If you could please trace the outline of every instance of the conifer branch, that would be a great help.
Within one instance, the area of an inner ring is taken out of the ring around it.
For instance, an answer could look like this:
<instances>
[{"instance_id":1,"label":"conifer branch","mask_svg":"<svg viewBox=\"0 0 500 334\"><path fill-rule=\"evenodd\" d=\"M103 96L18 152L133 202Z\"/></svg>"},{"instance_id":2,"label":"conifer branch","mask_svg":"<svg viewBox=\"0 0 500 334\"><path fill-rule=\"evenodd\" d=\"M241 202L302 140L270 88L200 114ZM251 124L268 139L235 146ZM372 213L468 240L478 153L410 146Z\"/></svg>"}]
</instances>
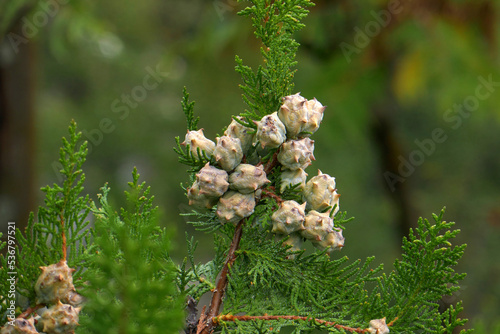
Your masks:
<instances>
[{"instance_id":1,"label":"conifer branch","mask_svg":"<svg viewBox=\"0 0 500 334\"><path fill-rule=\"evenodd\" d=\"M313 4L308 0L250 0L252 5L238 14L251 18L256 37L262 41L261 54L264 62L253 70L236 55L236 71L243 77L241 87L247 108L234 120L245 129L230 133L242 143L241 151L220 145L214 149L226 153L231 167L226 167L201 149L191 150L187 136L184 144L176 137L179 161L191 167L190 174L193 185L189 190L190 204L202 210L186 214L200 219L194 226L221 237L215 243L216 259L205 264L195 264L193 240L188 241L190 269L186 269L187 259L179 266L178 288L197 300L211 290L211 302L205 306L197 322L188 317L186 333L210 334L216 331L227 333L234 328L237 333L279 333L283 327L294 326L296 333L309 332L315 329L346 333L378 333L407 332L425 328L427 333L442 333L442 327L448 331L465 323L458 315L460 304L441 315L436 300L459 289L458 281L464 277L451 270L463 253L464 246L452 247L448 241L459 231L441 231L452 227L437 217L435 226L421 220L416 236L411 230L409 239L403 241L403 259L396 261L392 274L378 276L384 267L369 268L374 257L351 262L347 257L332 259L326 254L344 247L343 225L351 220L339 208L334 178L320 173L306 182L304 170L314 158L308 145L295 151L287 146L286 141L311 136L320 124L311 116L304 116L308 128L296 123L299 118L286 113L296 107L298 115L322 115L325 107L316 100L308 100L298 94L292 95L298 43L293 38L293 33L304 26L300 21L307 13L307 7ZM258 183L234 169L241 164L249 164L265 173L266 183ZM184 90L183 109L186 115L189 131L195 130L198 118L194 118L188 96ZM261 126L263 117L275 112L279 120L270 122L277 130ZM301 243L308 240L321 251L307 256ZM301 172L296 175L282 173L285 169L297 170L290 157L298 164L300 158L305 161L300 163ZM280 138L271 145L266 138L272 135ZM246 224L243 238L243 228L247 218L251 224ZM281 205L283 201L291 202L289 206ZM394 319L386 325L386 319Z\"/></svg>"},{"instance_id":2,"label":"conifer branch","mask_svg":"<svg viewBox=\"0 0 500 334\"><path fill-rule=\"evenodd\" d=\"M191 131L193 130L197 130L197 124L199 120L199 117L194 117L194 110L193 112L195 102L193 101L189 102L189 94L186 87L184 87L183 92L183 98L181 103L184 113L186 117L187 125L187 129Z\"/></svg>"},{"instance_id":3,"label":"conifer branch","mask_svg":"<svg viewBox=\"0 0 500 334\"><path fill-rule=\"evenodd\" d=\"M45 304L38 304L33 307L29 307L22 313L17 317L19 318L23 318L25 319L34 312L46 306Z\"/></svg>"},{"instance_id":4,"label":"conifer branch","mask_svg":"<svg viewBox=\"0 0 500 334\"><path fill-rule=\"evenodd\" d=\"M277 158L279 151L280 150L276 150L276 151L265 165L264 170L266 174L270 174L273 168L278 164L278 160Z\"/></svg>"},{"instance_id":5,"label":"conifer branch","mask_svg":"<svg viewBox=\"0 0 500 334\"><path fill-rule=\"evenodd\" d=\"M228 253L226 262L222 270L215 289L213 292L211 304L206 314L200 317L200 323L206 323L201 327L199 323L197 334L207 334L211 333L215 324L214 319L218 315L227 284L229 269L234 262L237 256L236 252L238 249L242 235L242 231L245 220L244 218L237 225Z\"/></svg>"},{"instance_id":6,"label":"conifer branch","mask_svg":"<svg viewBox=\"0 0 500 334\"><path fill-rule=\"evenodd\" d=\"M292 320L311 321L325 326L357 333L368 333L370 329L355 328L338 324L337 323L315 318L301 316L283 315L269 315L265 314L262 316L236 316L229 314L224 315L220 315L215 318L214 322L218 323L222 321L244 321L261 320L268 321L284 319L285 320Z\"/></svg>"},{"instance_id":7,"label":"conifer branch","mask_svg":"<svg viewBox=\"0 0 500 334\"><path fill-rule=\"evenodd\" d=\"M299 44L293 39L293 33L303 28L304 24L300 22L308 13L307 7L315 5L308 0L272 1L255 0L249 2L253 4L237 14L250 18L255 29L254 35L262 41L261 54L264 62L255 70L244 64L240 57L236 56L236 70L242 77L243 83L239 85L243 92L242 98L249 108L241 114L249 124L274 111L279 107L281 97L291 94L294 85L293 81L296 63L295 57Z\"/></svg>"},{"instance_id":8,"label":"conifer branch","mask_svg":"<svg viewBox=\"0 0 500 334\"><path fill-rule=\"evenodd\" d=\"M207 155L205 151L201 151L198 147L195 155L191 150L189 144L186 144L185 150L183 149L183 145L180 141L180 137L175 137L176 145L173 149L179 156L179 162L192 167L187 171L194 173L198 171L208 162L212 162L211 157Z\"/></svg>"},{"instance_id":9,"label":"conifer branch","mask_svg":"<svg viewBox=\"0 0 500 334\"><path fill-rule=\"evenodd\" d=\"M280 196L279 196L274 193L274 192L264 189L261 191L263 192L263 196L261 197L269 197L274 199L278 204L284 201L283 200ZM268 187L271 188L275 188L273 187Z\"/></svg>"},{"instance_id":10,"label":"conifer branch","mask_svg":"<svg viewBox=\"0 0 500 334\"><path fill-rule=\"evenodd\" d=\"M396 317L386 325L389 327L391 327L399 318L400 317Z\"/></svg>"},{"instance_id":11,"label":"conifer branch","mask_svg":"<svg viewBox=\"0 0 500 334\"><path fill-rule=\"evenodd\" d=\"M61 235L62 239L62 250L63 258L62 258L65 262L67 259L67 241L65 231L64 233L65 223L64 218L62 213L60 213L61 231L62 231Z\"/></svg>"},{"instance_id":12,"label":"conifer branch","mask_svg":"<svg viewBox=\"0 0 500 334\"><path fill-rule=\"evenodd\" d=\"M205 314L206 306L207 305L204 305L202 310L199 321L197 326L197 330L196 333L202 333L205 329L207 325L206 324L207 315Z\"/></svg>"}]
</instances>

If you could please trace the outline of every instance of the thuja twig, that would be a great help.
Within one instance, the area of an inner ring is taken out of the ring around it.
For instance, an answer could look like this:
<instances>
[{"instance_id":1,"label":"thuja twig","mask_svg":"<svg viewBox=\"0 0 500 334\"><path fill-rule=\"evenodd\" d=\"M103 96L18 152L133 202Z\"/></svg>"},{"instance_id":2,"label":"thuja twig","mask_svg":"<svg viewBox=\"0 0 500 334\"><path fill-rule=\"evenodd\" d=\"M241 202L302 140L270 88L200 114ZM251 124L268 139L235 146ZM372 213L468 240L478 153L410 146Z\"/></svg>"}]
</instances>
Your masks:
<instances>
[{"instance_id":1,"label":"thuja twig","mask_svg":"<svg viewBox=\"0 0 500 334\"><path fill-rule=\"evenodd\" d=\"M208 334L212 333L215 324L214 319L218 315L227 284L227 276L230 268L234 262L237 256L236 253L241 239L243 226L246 219L242 219L238 224L234 233L232 242L229 249L226 262L222 270L211 300L210 306L207 312L202 312L197 329L197 334Z\"/></svg>"},{"instance_id":2,"label":"thuja twig","mask_svg":"<svg viewBox=\"0 0 500 334\"><path fill-rule=\"evenodd\" d=\"M62 244L63 260L66 261L67 259L67 242L66 235L64 231L65 226L64 218L61 212L60 217L61 226L62 236Z\"/></svg>"},{"instance_id":3,"label":"thuja twig","mask_svg":"<svg viewBox=\"0 0 500 334\"><path fill-rule=\"evenodd\" d=\"M43 304L38 304L33 307L30 307L25 311L18 316L18 318L26 318L34 312L41 308L45 307L47 305Z\"/></svg>"},{"instance_id":4,"label":"thuja twig","mask_svg":"<svg viewBox=\"0 0 500 334\"><path fill-rule=\"evenodd\" d=\"M282 319L289 320L294 320L313 321L320 324L333 327L351 332L360 333L368 333L370 329L355 328L341 325L337 323L315 318L301 316L281 315L276 315L274 316L265 314L262 316L236 316L229 314L224 315L220 315L213 319L214 322L217 323L221 321L241 321L264 320L278 320ZM397 319L397 317L386 326L391 327Z\"/></svg>"},{"instance_id":5,"label":"thuja twig","mask_svg":"<svg viewBox=\"0 0 500 334\"><path fill-rule=\"evenodd\" d=\"M278 149L269 160L266 164L264 168L266 175L271 173L272 169L277 165L278 161L277 157L278 155L279 149Z\"/></svg>"},{"instance_id":6,"label":"thuja twig","mask_svg":"<svg viewBox=\"0 0 500 334\"><path fill-rule=\"evenodd\" d=\"M337 323L315 318L301 316L281 315L273 316L269 315L257 316L236 316L229 314L225 315L220 315L214 319L215 322L222 321L241 321L264 320L278 320L282 319L289 320L294 320L313 321L323 325L334 327L338 329L342 329L347 331L359 333L367 333L369 329L354 328L337 324Z\"/></svg>"},{"instance_id":7,"label":"thuja twig","mask_svg":"<svg viewBox=\"0 0 500 334\"><path fill-rule=\"evenodd\" d=\"M200 333L203 332L207 325L206 324L206 316L205 312L206 308L206 305L204 305L198 323L196 330L196 333Z\"/></svg>"},{"instance_id":8,"label":"thuja twig","mask_svg":"<svg viewBox=\"0 0 500 334\"><path fill-rule=\"evenodd\" d=\"M388 327L391 327L394 323L394 322L398 320L399 317L395 317L392 321L387 324Z\"/></svg>"},{"instance_id":9,"label":"thuja twig","mask_svg":"<svg viewBox=\"0 0 500 334\"><path fill-rule=\"evenodd\" d=\"M262 191L262 197L269 197L275 199L278 204L283 202L283 199L279 196L274 193L274 192L264 189ZM268 187L270 188L274 190L274 187Z\"/></svg>"}]
</instances>

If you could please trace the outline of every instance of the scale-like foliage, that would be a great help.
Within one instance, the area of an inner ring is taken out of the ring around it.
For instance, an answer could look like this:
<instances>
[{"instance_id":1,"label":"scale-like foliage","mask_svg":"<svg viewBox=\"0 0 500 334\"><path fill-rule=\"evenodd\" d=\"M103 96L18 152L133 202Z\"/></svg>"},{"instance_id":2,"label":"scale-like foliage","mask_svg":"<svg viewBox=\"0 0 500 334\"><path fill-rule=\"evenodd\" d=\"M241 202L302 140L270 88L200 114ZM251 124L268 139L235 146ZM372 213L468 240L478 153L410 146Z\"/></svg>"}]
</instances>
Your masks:
<instances>
[{"instance_id":1,"label":"scale-like foliage","mask_svg":"<svg viewBox=\"0 0 500 334\"><path fill-rule=\"evenodd\" d=\"M243 82L240 86L243 91L243 99L249 108L242 115L246 121L241 124L256 128L252 121L258 121L264 116L277 110L281 102L282 97L289 95L293 92L293 78L296 71L295 67L297 63L295 57L299 45L293 38L292 34L305 26L299 21L306 16L309 11L305 8L314 5L308 0L273 1L265 0L253 0L251 6L239 12L239 15L251 17L256 37L262 41L261 52L264 64L259 66L255 71L250 67L244 64L240 57L236 56L236 70L242 77Z\"/></svg>"},{"instance_id":2,"label":"scale-like foliage","mask_svg":"<svg viewBox=\"0 0 500 334\"><path fill-rule=\"evenodd\" d=\"M72 122L69 140L64 139L60 161L64 184L42 188L46 194L45 207L39 209L36 222L32 214L26 234L17 231L16 268L18 272L17 293L27 298L29 305L21 306L25 317L35 312L33 286L40 273L38 267L67 259L69 266L78 269L74 274L75 285L86 297L77 333L176 333L182 328L183 302L187 301L186 333L280 333L285 330L294 333L310 333L315 330L334 333L374 333L371 320L387 321L391 333L449 333L466 322L458 317L463 305L458 302L441 313L437 305L440 299L457 291L464 274L455 273L453 268L464 253L465 245L453 246L452 241L460 231L451 229L454 224L442 220L443 212L431 223L422 219L403 241L401 260L397 260L391 273L383 273L383 266L371 267L374 257L354 261L327 251L343 248L343 237L333 248L312 252L299 246L306 236L317 246L326 239L318 233L315 238L303 234L304 225L286 236L270 233L277 222L273 215L289 199L301 204L306 196L297 184L279 192L282 168L277 155L283 146L266 149L255 142L243 158L268 179L242 196L251 201L238 200L224 210L241 209L243 218L235 222L218 213L219 200L203 202L202 208L183 215L194 218L192 224L198 229L214 235L215 256L204 264L195 260L197 242L186 235L187 256L181 264L175 265L169 255L169 234L157 224L158 219L149 187L139 181L139 175L135 169L127 193L127 207L116 210L108 201L109 187L103 187L98 206L82 195L84 176L81 169L87 152L85 143L78 147L81 136ZM237 121L251 128L248 133L252 134L256 126L253 122L278 109L283 97L292 93L296 51L298 44L291 35L304 26L300 21L307 13L308 0L252 0L252 5L239 13L251 18L256 36L262 40L261 53L265 62L254 71L237 57L236 71L243 76L243 98L248 107ZM216 159L199 150L193 154L188 144L184 149L177 136L175 150L179 155L179 161L191 167L188 171L191 183L195 182L194 174L206 164L217 165ZM339 234L350 220L345 212L334 213L337 205L332 199L320 208L318 227L327 221L329 235ZM186 118L188 131L196 131L199 118L194 116L194 105L185 88L181 104ZM211 302L200 313L196 313L196 303L211 294ZM2 291L9 288L5 269L0 274ZM0 296L0 310L4 319L6 296ZM10 268L6 256L0 259L2 269ZM96 218L92 229L88 222L90 213ZM201 190L191 196L205 196ZM335 189L329 189L327 195L333 196Z\"/></svg>"},{"instance_id":3,"label":"scale-like foliage","mask_svg":"<svg viewBox=\"0 0 500 334\"><path fill-rule=\"evenodd\" d=\"M80 145L81 133L76 131L76 124L73 120L69 128L69 139L63 138L59 161L61 168L60 172L63 177L63 184L55 184L41 189L46 194L44 206L39 207L36 221L32 212L30 216L26 231L16 230L16 268L19 275L16 283L17 293L27 298L29 304L34 307L35 299L34 284L41 273L40 266L45 266L56 263L65 257L69 267L77 269L74 275L74 283L77 289L82 286L83 282L82 276L92 254L89 226L89 195L81 196L85 176L81 168L85 160L87 153L86 142ZM7 268L4 257L0 261L2 267ZM0 287L3 292L6 282L2 280ZM4 301L5 296L0 296L0 306Z\"/></svg>"},{"instance_id":4,"label":"scale-like foliage","mask_svg":"<svg viewBox=\"0 0 500 334\"><path fill-rule=\"evenodd\" d=\"M190 144L186 143L186 148L184 149L181 143L180 138L178 136L175 138L176 142L176 147L173 148L175 152L179 155L179 162L186 165L192 167L188 170L192 174L198 171L208 162L212 162L212 158L207 155L205 151L203 151L198 148L196 154L191 153ZM194 109L195 101L189 101L189 93L187 93L187 89L184 86L183 94L183 98L181 102L182 107L186 118L187 126L187 131L192 131L197 130L197 124L199 120L199 117L194 118Z\"/></svg>"},{"instance_id":5,"label":"scale-like foliage","mask_svg":"<svg viewBox=\"0 0 500 334\"><path fill-rule=\"evenodd\" d=\"M268 232L257 227L251 227L245 231L245 237L240 246L238 260L232 268L224 313L254 315L292 315L316 318L343 324L363 325L357 321L348 320L353 312L352 308L356 308L359 301L367 298L366 283L375 280L382 267L369 271L369 265L375 258L369 258L362 264L360 260L352 262L345 257L332 261L327 254L320 252L305 256L304 251L291 253L279 243L270 238ZM267 326L270 327L297 326L297 330L318 328L319 324L282 319ZM228 328L240 325L233 323L227 323Z\"/></svg>"},{"instance_id":6,"label":"scale-like foliage","mask_svg":"<svg viewBox=\"0 0 500 334\"><path fill-rule=\"evenodd\" d=\"M195 218L194 226L198 229L215 235L216 259L205 264L197 264L194 259L195 242L188 238L188 257L178 269L178 288L199 301L205 293L212 294L212 302L198 320L204 322L202 333L218 332L225 333L279 333L283 328L295 333L309 333L315 329L334 333L369 332L370 320L386 318L391 333L407 333L421 331L427 333L449 333L466 322L458 318L461 307L460 303L440 314L437 302L445 295L449 295L458 289L458 283L465 275L454 273L453 268L463 253L465 245L453 247L450 241L459 231L450 231L453 224L442 221L442 215L434 216L435 225L421 219L415 235L412 230L409 238L404 240L402 259L395 262L395 270L387 275L383 273L383 265L371 269L373 258L352 261L345 257L338 258L323 251L309 252L297 247L297 240L292 241L293 247L287 245L292 236L272 236L273 215L283 201L292 200L303 204L304 198L300 185L289 186L279 192L283 166L276 160L277 154L283 147L260 150L260 143L255 140L246 157L258 157L256 164L265 166L269 182L255 193L256 204L252 214L234 226L217 216L217 205L209 209L194 210L186 215ZM238 13L251 18L257 36L262 42L261 53L265 62L254 71L236 56L236 71L242 75L243 98L248 107L235 121L254 130L263 116L278 110L283 97L293 93L293 76L295 72L295 55L298 45L291 34L304 26L299 22L307 13L306 7L312 4L306 0L290 0L284 1L254 0L251 6ZM344 229L344 225L352 220L345 212L334 213L338 203L319 210L332 216L335 228ZM200 162L192 161L191 166L200 166ZM223 309L217 304L223 299Z\"/></svg>"},{"instance_id":7,"label":"scale-like foliage","mask_svg":"<svg viewBox=\"0 0 500 334\"><path fill-rule=\"evenodd\" d=\"M16 286L16 294L1 294L0 307L1 317L7 331L13 323L13 316L26 318L37 315L38 309L51 305L35 304L36 289L35 284L41 272L40 268L67 259L68 266L76 269L70 271L76 290L69 289L72 297L62 301L81 306L85 309L80 314L80 324L77 328L77 333L157 333L161 331L174 332L182 327L183 311L183 294L175 285L175 266L169 256L169 235L157 225L157 208L153 206L153 198L150 194L150 188L138 183L139 175L134 169L130 190L126 192L127 206L117 213L108 202L109 187L104 187L99 197L100 208L91 202L88 195L82 196L84 176L81 168L87 154L86 143L79 145L81 133L76 131L76 122L71 122L69 139L64 139L60 155L61 173L64 177L63 184L41 189L46 193L45 206L39 209L36 222L32 213L26 232L16 231L15 263L11 264L11 258L2 256L0 260L2 277L12 271L17 276L14 284L6 279L1 282L2 291L9 291L11 284ZM66 281L67 277L49 274L42 284L47 284L47 293L52 293L50 286L58 286L60 281ZM15 298L17 308L12 312L5 309ZM95 217L94 228L89 224L91 212ZM73 330L58 328L60 332L68 333ZM85 293L83 300L78 293ZM78 318L71 320L77 324ZM0 249L6 244L2 242Z\"/></svg>"},{"instance_id":8,"label":"scale-like foliage","mask_svg":"<svg viewBox=\"0 0 500 334\"><path fill-rule=\"evenodd\" d=\"M415 232L411 229L408 238L403 239L402 252L402 260L395 260L393 272L379 279L378 285L374 292L374 297L370 302L369 309L388 318L398 318L393 327L393 331L397 332L425 330L426 333L443 333L443 325L437 319L443 318L445 325L446 332L455 327L463 325L464 321L457 318L457 311L461 306L447 310L445 314L440 315L438 301L444 296L451 295L460 289L459 281L465 278L465 274L458 274L452 269L463 255L466 245L453 246L451 241L461 230L450 230L455 223L443 221L444 209L440 215L433 215L434 225L426 219L420 219Z\"/></svg>"},{"instance_id":9,"label":"scale-like foliage","mask_svg":"<svg viewBox=\"0 0 500 334\"><path fill-rule=\"evenodd\" d=\"M119 215L107 201L109 188L105 186L99 196L100 207L93 206L93 212L96 216L95 229L95 243L99 253L93 261L91 268L93 275L89 277L84 293L87 299L82 318L82 333L145 333L174 332L182 326L181 300L176 290L174 280L175 269L167 252L170 247L168 233L157 225L156 208L152 205L153 197L149 197L150 188L138 183L139 174L134 169L133 182L129 183L130 191L126 192L127 208L122 208Z\"/></svg>"},{"instance_id":10,"label":"scale-like foliage","mask_svg":"<svg viewBox=\"0 0 500 334\"><path fill-rule=\"evenodd\" d=\"M215 252L215 257L210 261L204 264L196 264L194 258L194 253L197 247L197 242L194 241L194 238L189 238L186 234L186 239L188 255L184 260L180 266L178 266L177 285L178 289L185 295L188 295L197 300L205 294L215 289L217 276L223 267L225 258L224 254L229 244L222 239L219 235L214 235Z\"/></svg>"},{"instance_id":11,"label":"scale-like foliage","mask_svg":"<svg viewBox=\"0 0 500 334\"><path fill-rule=\"evenodd\" d=\"M370 270L370 264L374 259L351 261L345 257L333 260L322 252L305 255L303 251L291 252L270 237L268 231L259 224L250 224L245 228L237 259L231 269L223 314L242 314L250 316L296 316L319 319L353 329L366 327L371 319L386 317L388 322L394 320L390 333L452 333L454 328L462 326L467 322L457 316L463 309L460 302L440 314L437 303L443 296L450 295L459 289L458 283L466 274L456 274L452 268L463 254L465 245L453 246L450 242L460 231L449 229L455 224L441 220L443 212L438 216L434 215L435 225L420 219L416 235L411 232L409 238L403 241L403 260L397 260L394 265L395 269L390 275L381 274L382 266ZM278 333L284 327L294 327L294 333L308 332L313 329L323 329L333 332L352 332L344 329L311 320L278 318L273 320L229 321L221 320L219 324L222 333Z\"/></svg>"},{"instance_id":12,"label":"scale-like foliage","mask_svg":"<svg viewBox=\"0 0 500 334\"><path fill-rule=\"evenodd\" d=\"M199 121L199 117L195 117L194 114L194 108L195 102L193 101L189 101L189 94L186 87L184 87L183 92L183 98L181 103L187 122L187 130L189 131L198 130L197 125Z\"/></svg>"}]
</instances>

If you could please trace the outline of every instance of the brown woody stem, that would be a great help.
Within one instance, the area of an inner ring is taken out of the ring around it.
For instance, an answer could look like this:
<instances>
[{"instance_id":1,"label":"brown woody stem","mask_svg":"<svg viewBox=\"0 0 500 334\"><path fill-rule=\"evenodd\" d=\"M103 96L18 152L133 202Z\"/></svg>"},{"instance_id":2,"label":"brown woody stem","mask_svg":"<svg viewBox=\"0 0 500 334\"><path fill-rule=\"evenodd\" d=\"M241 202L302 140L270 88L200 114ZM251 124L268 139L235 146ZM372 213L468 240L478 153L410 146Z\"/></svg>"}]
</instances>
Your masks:
<instances>
[{"instance_id":1,"label":"brown woody stem","mask_svg":"<svg viewBox=\"0 0 500 334\"><path fill-rule=\"evenodd\" d=\"M264 168L266 175L270 174L272 170L278 163L277 156L279 152L279 148L273 155L269 161L266 164Z\"/></svg>"},{"instance_id":2,"label":"brown woody stem","mask_svg":"<svg viewBox=\"0 0 500 334\"><path fill-rule=\"evenodd\" d=\"M64 224L65 226L64 218L62 214L60 214L61 227L62 235L62 244L63 260L66 261L67 259L67 243L66 236L64 230Z\"/></svg>"},{"instance_id":3,"label":"brown woody stem","mask_svg":"<svg viewBox=\"0 0 500 334\"><path fill-rule=\"evenodd\" d=\"M274 192L264 189L262 191L262 197L269 197L275 199L278 204L282 203L283 201L283 199L279 196L274 193ZM274 188L272 187L268 187L270 188L274 190Z\"/></svg>"},{"instance_id":4,"label":"brown woody stem","mask_svg":"<svg viewBox=\"0 0 500 334\"><path fill-rule=\"evenodd\" d=\"M348 331L358 333L367 333L369 329L354 328L337 324L338 323L313 318L300 316L282 315L272 316L268 315L258 316L236 316L229 314L225 315L220 315L214 319L215 322L224 321L241 321L264 320L277 320L281 319L292 320L299 320L308 321L313 320L313 321L323 325L334 327L338 329L342 329Z\"/></svg>"},{"instance_id":5,"label":"brown woody stem","mask_svg":"<svg viewBox=\"0 0 500 334\"><path fill-rule=\"evenodd\" d=\"M43 304L38 304L33 307L29 307L28 309L18 316L18 318L26 318L34 312L41 308L45 307L47 305Z\"/></svg>"},{"instance_id":6,"label":"brown woody stem","mask_svg":"<svg viewBox=\"0 0 500 334\"><path fill-rule=\"evenodd\" d=\"M227 284L227 277L230 269L236 258L236 250L238 249L242 234L242 231L245 220L245 218L238 223L234 234L232 242L229 249L226 262L222 270L215 289L213 292L211 303L207 312L202 312L197 329L197 334L208 334L212 333L215 323L214 319L218 316Z\"/></svg>"}]
</instances>

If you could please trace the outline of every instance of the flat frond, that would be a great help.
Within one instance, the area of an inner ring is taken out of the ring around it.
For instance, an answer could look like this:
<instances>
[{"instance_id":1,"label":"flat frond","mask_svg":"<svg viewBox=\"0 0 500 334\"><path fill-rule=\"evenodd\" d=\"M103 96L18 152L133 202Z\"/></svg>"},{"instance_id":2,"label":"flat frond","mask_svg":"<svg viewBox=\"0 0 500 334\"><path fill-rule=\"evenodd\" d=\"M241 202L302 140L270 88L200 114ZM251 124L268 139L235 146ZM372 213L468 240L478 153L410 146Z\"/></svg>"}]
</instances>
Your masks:
<instances>
[{"instance_id":1,"label":"flat frond","mask_svg":"<svg viewBox=\"0 0 500 334\"><path fill-rule=\"evenodd\" d=\"M307 7L314 5L308 0L270 1L260 0L262 1L251 1L252 5L239 12L239 15L250 17L254 28L256 37L262 41L261 53L263 60L263 65L258 66L257 70L253 71L250 67L243 64L242 58L236 57L236 71L241 75L243 84L239 85L243 92L243 99L249 108L241 115L249 121L258 121L264 116L277 110L281 102L282 97L289 95L293 92L293 79L296 69L295 57L299 45L293 38L293 33L305 26L300 22L308 13Z\"/></svg>"},{"instance_id":2,"label":"flat frond","mask_svg":"<svg viewBox=\"0 0 500 334\"><path fill-rule=\"evenodd\" d=\"M163 331L174 332L181 329L184 315L182 311L183 297L175 286L175 268L168 254L170 243L167 232L157 225L156 207L152 205L153 197L149 195L150 189L143 183L138 183L139 175L134 168L133 181L129 183L130 190L126 192L127 207L117 211L109 203L107 199L109 188L104 186L99 197L99 206L93 205L92 210L96 216L95 231L95 244L99 254L93 258L90 268L92 275L87 276L87 283L83 292L87 300L80 320L88 333L102 333L103 328L115 328L118 332L137 333L148 332L155 333Z\"/></svg>"},{"instance_id":3,"label":"flat frond","mask_svg":"<svg viewBox=\"0 0 500 334\"><path fill-rule=\"evenodd\" d=\"M77 289L83 285L83 273L93 255L93 249L89 224L90 200L88 195L81 195L85 176L81 168L86 159L87 151L87 142L81 143L81 132L77 131L76 124L73 120L69 127L69 137L62 139L62 145L59 155L60 172L62 176L62 183L41 188L45 195L44 206L39 207L36 217L31 212L27 227L25 231L16 230L16 269L20 274L16 285L17 293L27 299L30 306L35 306L35 293L33 287L41 273L39 267L57 263L62 259L67 261L69 267L77 269L74 275L74 284ZM4 297L0 297L0 306ZM4 263L3 258L0 262Z\"/></svg>"},{"instance_id":4,"label":"flat frond","mask_svg":"<svg viewBox=\"0 0 500 334\"><path fill-rule=\"evenodd\" d=\"M394 325L394 329L417 330L421 325L430 333L440 333L443 327L434 320L439 317L438 302L443 296L450 295L459 289L459 282L465 278L465 274L456 273L453 268L464 253L466 245L453 246L452 241L460 231L451 229L455 223L443 221L444 210L438 215L433 215L434 223L432 224L426 219L419 219L416 231L410 230L408 238L403 238L402 257L394 262L394 271L380 279L376 291L381 297L373 302L380 308L380 315L389 318L398 318ZM454 322L455 326L461 326L462 322Z\"/></svg>"},{"instance_id":5,"label":"flat frond","mask_svg":"<svg viewBox=\"0 0 500 334\"><path fill-rule=\"evenodd\" d=\"M182 108L184 113L186 117L187 125L187 129L190 131L198 130L197 125L199 121L200 117L194 117L194 106L195 102L193 101L189 102L189 94L186 87L184 87L183 92L183 98L181 102Z\"/></svg>"}]
</instances>

